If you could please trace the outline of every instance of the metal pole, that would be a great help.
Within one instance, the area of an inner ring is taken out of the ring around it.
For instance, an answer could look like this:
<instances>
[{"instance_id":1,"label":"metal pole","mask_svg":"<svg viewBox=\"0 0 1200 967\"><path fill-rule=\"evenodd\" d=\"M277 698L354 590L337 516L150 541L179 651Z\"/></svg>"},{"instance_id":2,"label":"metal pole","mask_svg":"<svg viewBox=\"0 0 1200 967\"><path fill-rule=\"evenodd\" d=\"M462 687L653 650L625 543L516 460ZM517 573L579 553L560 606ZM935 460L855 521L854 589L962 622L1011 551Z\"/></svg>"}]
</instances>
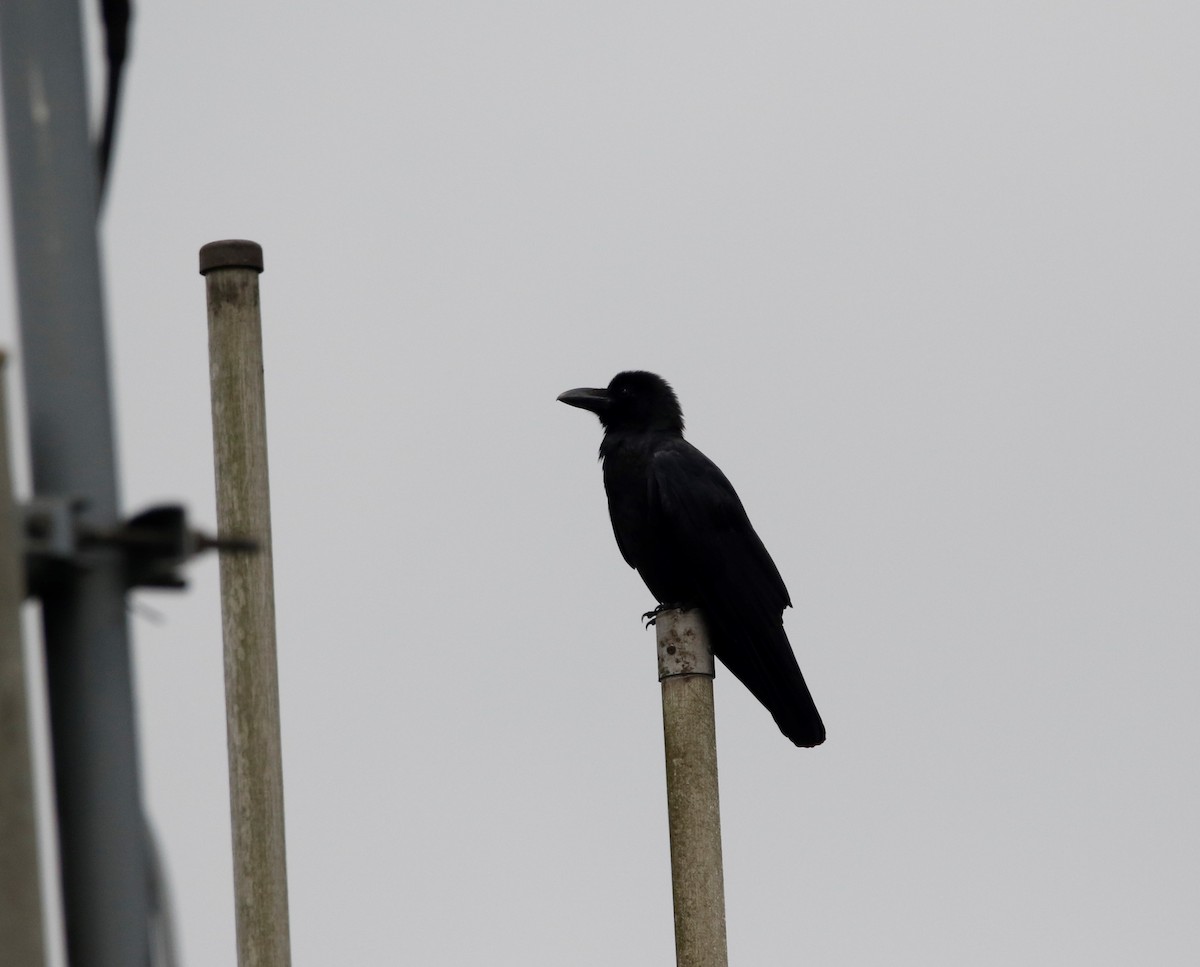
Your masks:
<instances>
[{"instance_id":1,"label":"metal pole","mask_svg":"<svg viewBox=\"0 0 1200 967\"><path fill-rule=\"evenodd\" d=\"M687 611L673 610L658 613L655 623L662 697L677 967L728 967L713 695L714 662L701 614L695 609Z\"/></svg>"},{"instance_id":2,"label":"metal pole","mask_svg":"<svg viewBox=\"0 0 1200 967\"><path fill-rule=\"evenodd\" d=\"M258 275L263 270L262 248L252 241L229 240L209 243L200 249L200 270L206 279L209 330L210 376L219 536L256 539L260 548L257 554L222 555L220 563L238 957L240 967L288 967L290 959L283 792L262 346Z\"/></svg>"},{"instance_id":3,"label":"metal pole","mask_svg":"<svg viewBox=\"0 0 1200 967\"><path fill-rule=\"evenodd\" d=\"M0 352L0 951L4 951L4 962L15 967L42 967L45 963L41 887L36 834L36 805L20 614L24 593L23 565L20 557L21 535L11 482L7 413L6 358Z\"/></svg>"},{"instance_id":4,"label":"metal pole","mask_svg":"<svg viewBox=\"0 0 1200 967\"><path fill-rule=\"evenodd\" d=\"M118 494L96 215L95 155L89 140L79 0L1 0L0 5L0 51L11 206L34 496L81 500L80 525L104 530L118 523ZM95 548L75 555L74 566L42 600L68 959L76 967L139 967L148 961L146 865L122 556L117 548Z\"/></svg>"}]
</instances>

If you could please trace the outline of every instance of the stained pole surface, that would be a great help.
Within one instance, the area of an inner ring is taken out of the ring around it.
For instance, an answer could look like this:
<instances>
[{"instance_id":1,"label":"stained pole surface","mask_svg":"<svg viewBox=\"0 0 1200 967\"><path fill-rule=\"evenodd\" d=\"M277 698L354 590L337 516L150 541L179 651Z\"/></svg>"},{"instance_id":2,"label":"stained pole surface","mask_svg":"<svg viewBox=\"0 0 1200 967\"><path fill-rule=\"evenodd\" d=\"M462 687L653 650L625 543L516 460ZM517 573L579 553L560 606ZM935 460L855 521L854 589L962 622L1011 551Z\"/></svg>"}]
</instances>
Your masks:
<instances>
[{"instance_id":1,"label":"stained pole surface","mask_svg":"<svg viewBox=\"0 0 1200 967\"><path fill-rule=\"evenodd\" d=\"M671 861L677 967L728 967L713 694L714 660L700 611L693 609L660 612L655 623L662 698Z\"/></svg>"},{"instance_id":2,"label":"stained pole surface","mask_svg":"<svg viewBox=\"0 0 1200 967\"><path fill-rule=\"evenodd\" d=\"M247 240L212 241L200 249L200 270L206 280L214 451L219 537L250 538L258 543L257 553L221 556L220 567L238 960L240 967L289 967L290 954L280 725L259 279L263 266L261 246Z\"/></svg>"},{"instance_id":3,"label":"stained pole surface","mask_svg":"<svg viewBox=\"0 0 1200 967\"><path fill-rule=\"evenodd\" d=\"M0 67L32 481L34 497L72 503L79 528L111 529L119 523L119 500L97 224L97 177L89 127L79 0L1 0L0 5ZM67 953L72 967L144 967L149 957L147 875L131 660L125 607L125 575L121 552L116 547L75 550L72 564L41 597Z\"/></svg>"}]
</instances>

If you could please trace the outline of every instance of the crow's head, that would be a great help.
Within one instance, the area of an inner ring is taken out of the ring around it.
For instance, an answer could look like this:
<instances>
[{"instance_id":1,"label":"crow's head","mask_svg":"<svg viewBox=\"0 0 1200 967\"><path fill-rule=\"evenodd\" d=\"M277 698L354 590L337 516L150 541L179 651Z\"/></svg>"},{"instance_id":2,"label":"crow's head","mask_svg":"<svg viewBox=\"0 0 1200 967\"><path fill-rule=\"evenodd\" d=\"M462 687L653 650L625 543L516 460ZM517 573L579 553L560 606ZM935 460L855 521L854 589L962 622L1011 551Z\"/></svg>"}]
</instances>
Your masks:
<instances>
[{"instance_id":1,"label":"crow's head","mask_svg":"<svg viewBox=\"0 0 1200 967\"><path fill-rule=\"evenodd\" d=\"M677 397L668 383L656 374L643 371L627 371L617 374L605 389L580 388L567 391L557 397L559 401L594 412L599 418L606 431L660 431L682 433L684 426L681 409Z\"/></svg>"}]
</instances>

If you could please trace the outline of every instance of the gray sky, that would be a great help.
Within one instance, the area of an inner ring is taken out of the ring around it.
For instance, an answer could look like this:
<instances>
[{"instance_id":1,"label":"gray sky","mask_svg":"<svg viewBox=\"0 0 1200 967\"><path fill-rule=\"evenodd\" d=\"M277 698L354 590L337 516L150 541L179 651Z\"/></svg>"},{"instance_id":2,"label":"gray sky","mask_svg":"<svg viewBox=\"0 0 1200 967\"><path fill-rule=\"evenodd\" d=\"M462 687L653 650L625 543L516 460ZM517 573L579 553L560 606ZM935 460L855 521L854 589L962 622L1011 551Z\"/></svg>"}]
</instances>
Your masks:
<instances>
[{"instance_id":1,"label":"gray sky","mask_svg":"<svg viewBox=\"0 0 1200 967\"><path fill-rule=\"evenodd\" d=\"M662 372L680 392L690 436L733 479L797 603L786 624L830 733L824 748L796 751L731 676L718 674L717 703L730 953L734 964L1192 964L1200 950L1196 684L1200 671L1200 493L1197 272L1200 249L1200 8L1188 2L1038 3L242 3L140 4L115 169L103 230L126 508L181 498L201 522L213 522L204 296L195 253L213 238L261 241L294 963L665 965L674 957L654 639L637 617L655 602L616 552L604 507L594 418L554 402L557 393L636 367ZM169 862L186 964L234 962L222 671L215 561L202 562L187 595L140 595L164 620L134 615L146 801ZM11 296L0 336L15 341ZM7 236L0 285L12 289Z\"/></svg>"}]
</instances>

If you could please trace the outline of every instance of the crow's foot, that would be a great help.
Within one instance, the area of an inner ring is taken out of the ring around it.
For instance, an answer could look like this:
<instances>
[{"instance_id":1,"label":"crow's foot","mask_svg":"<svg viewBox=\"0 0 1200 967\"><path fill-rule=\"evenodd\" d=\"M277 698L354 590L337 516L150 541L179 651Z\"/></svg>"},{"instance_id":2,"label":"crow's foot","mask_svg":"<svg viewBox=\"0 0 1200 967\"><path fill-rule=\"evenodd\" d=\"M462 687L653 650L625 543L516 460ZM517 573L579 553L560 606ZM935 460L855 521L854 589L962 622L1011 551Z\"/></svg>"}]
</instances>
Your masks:
<instances>
[{"instance_id":1,"label":"crow's foot","mask_svg":"<svg viewBox=\"0 0 1200 967\"><path fill-rule=\"evenodd\" d=\"M654 609L643 614L644 627L648 628L655 625L658 616L662 613L668 611L677 610L683 612L690 610L691 606L678 603L661 603Z\"/></svg>"}]
</instances>

